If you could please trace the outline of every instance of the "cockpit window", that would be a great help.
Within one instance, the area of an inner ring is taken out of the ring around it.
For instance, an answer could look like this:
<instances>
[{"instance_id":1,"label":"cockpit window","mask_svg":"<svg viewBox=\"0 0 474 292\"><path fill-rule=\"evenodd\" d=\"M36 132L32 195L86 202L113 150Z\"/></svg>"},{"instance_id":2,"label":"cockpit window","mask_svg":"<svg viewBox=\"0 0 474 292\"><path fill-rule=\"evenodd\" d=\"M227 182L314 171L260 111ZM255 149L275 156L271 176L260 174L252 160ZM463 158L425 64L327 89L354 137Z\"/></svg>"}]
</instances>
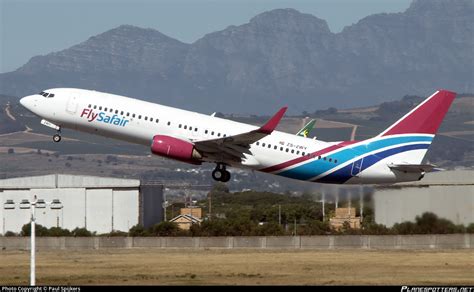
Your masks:
<instances>
[{"instance_id":1,"label":"cockpit window","mask_svg":"<svg viewBox=\"0 0 474 292\"><path fill-rule=\"evenodd\" d=\"M55 94L49 93L43 91L38 94L41 95L47 98L51 98L55 96L53 95Z\"/></svg>"}]
</instances>

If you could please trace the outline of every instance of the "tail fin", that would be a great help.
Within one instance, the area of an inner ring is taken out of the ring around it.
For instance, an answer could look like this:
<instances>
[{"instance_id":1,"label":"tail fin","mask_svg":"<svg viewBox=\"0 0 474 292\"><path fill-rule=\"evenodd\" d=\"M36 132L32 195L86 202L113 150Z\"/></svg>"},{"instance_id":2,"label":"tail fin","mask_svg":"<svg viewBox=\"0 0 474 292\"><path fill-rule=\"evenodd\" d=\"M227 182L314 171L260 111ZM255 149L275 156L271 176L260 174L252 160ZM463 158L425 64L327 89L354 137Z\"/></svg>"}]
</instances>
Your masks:
<instances>
[{"instance_id":1,"label":"tail fin","mask_svg":"<svg viewBox=\"0 0 474 292\"><path fill-rule=\"evenodd\" d=\"M298 131L296 135L299 136L301 136L307 138L309 134L313 129L314 125L316 121L315 119L311 119L302 129Z\"/></svg>"},{"instance_id":2,"label":"tail fin","mask_svg":"<svg viewBox=\"0 0 474 292\"><path fill-rule=\"evenodd\" d=\"M394 146L399 147L399 150L396 150L397 154L392 156L390 163L400 166L412 165L411 166L421 165L431 143L441 124L443 119L455 97L456 93L444 90L439 90L429 97L400 119L376 137L388 142Z\"/></svg>"},{"instance_id":3,"label":"tail fin","mask_svg":"<svg viewBox=\"0 0 474 292\"><path fill-rule=\"evenodd\" d=\"M444 90L439 90L425 100L387 129L378 135L378 137L402 134L428 134L435 135L443 119L456 95L455 92Z\"/></svg>"}]
</instances>

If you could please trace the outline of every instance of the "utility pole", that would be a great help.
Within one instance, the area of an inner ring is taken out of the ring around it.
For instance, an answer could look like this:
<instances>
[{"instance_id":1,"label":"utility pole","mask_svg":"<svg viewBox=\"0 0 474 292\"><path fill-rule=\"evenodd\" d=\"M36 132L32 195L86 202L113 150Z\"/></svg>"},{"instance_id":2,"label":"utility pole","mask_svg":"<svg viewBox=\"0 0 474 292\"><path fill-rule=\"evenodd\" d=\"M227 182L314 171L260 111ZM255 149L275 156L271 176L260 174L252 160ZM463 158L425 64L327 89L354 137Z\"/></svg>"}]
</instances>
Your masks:
<instances>
[{"instance_id":1,"label":"utility pole","mask_svg":"<svg viewBox=\"0 0 474 292\"><path fill-rule=\"evenodd\" d=\"M167 209L167 205L166 201L164 202L163 203L164 215L164 219L165 223L167 221L167 217L166 213Z\"/></svg>"},{"instance_id":2,"label":"utility pole","mask_svg":"<svg viewBox=\"0 0 474 292\"><path fill-rule=\"evenodd\" d=\"M210 192L208 193L209 199L209 220L211 220L212 216L212 192Z\"/></svg>"},{"instance_id":3,"label":"utility pole","mask_svg":"<svg viewBox=\"0 0 474 292\"><path fill-rule=\"evenodd\" d=\"M294 236L298 235L297 234L296 216L295 215L294 222Z\"/></svg>"},{"instance_id":4,"label":"utility pole","mask_svg":"<svg viewBox=\"0 0 474 292\"><path fill-rule=\"evenodd\" d=\"M360 220L362 223L363 219L363 187L361 186L359 186L360 198Z\"/></svg>"},{"instance_id":5,"label":"utility pole","mask_svg":"<svg viewBox=\"0 0 474 292\"><path fill-rule=\"evenodd\" d=\"M281 205L279 205L279 224L281 227Z\"/></svg>"},{"instance_id":6,"label":"utility pole","mask_svg":"<svg viewBox=\"0 0 474 292\"><path fill-rule=\"evenodd\" d=\"M322 208L323 222L325 221L325 193L323 190L322 195Z\"/></svg>"}]
</instances>

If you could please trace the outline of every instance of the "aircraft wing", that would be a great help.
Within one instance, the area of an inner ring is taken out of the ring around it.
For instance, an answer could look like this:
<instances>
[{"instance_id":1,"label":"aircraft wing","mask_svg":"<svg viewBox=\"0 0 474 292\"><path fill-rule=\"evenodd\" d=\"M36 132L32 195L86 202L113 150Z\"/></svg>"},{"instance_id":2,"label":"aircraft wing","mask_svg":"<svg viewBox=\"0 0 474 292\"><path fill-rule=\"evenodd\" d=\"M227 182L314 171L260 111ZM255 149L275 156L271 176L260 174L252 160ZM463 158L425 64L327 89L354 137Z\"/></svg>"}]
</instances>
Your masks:
<instances>
[{"instance_id":1,"label":"aircraft wing","mask_svg":"<svg viewBox=\"0 0 474 292\"><path fill-rule=\"evenodd\" d=\"M195 148L206 156L211 156L219 159L241 161L245 153L250 154L249 148L251 144L261 139L266 136L271 134L278 124L286 111L288 107L283 107L269 120L261 127L252 131L247 132L231 136L224 137L216 139L203 140L199 141L194 141Z\"/></svg>"},{"instance_id":2,"label":"aircraft wing","mask_svg":"<svg viewBox=\"0 0 474 292\"><path fill-rule=\"evenodd\" d=\"M406 172L413 172L417 173L426 172L436 171L441 170L435 167L437 166L430 164L389 164L388 167L395 170Z\"/></svg>"},{"instance_id":3,"label":"aircraft wing","mask_svg":"<svg viewBox=\"0 0 474 292\"><path fill-rule=\"evenodd\" d=\"M299 136L301 136L307 138L309 134L312 130L316 121L315 119L311 119L302 129L298 131L296 135Z\"/></svg>"}]
</instances>

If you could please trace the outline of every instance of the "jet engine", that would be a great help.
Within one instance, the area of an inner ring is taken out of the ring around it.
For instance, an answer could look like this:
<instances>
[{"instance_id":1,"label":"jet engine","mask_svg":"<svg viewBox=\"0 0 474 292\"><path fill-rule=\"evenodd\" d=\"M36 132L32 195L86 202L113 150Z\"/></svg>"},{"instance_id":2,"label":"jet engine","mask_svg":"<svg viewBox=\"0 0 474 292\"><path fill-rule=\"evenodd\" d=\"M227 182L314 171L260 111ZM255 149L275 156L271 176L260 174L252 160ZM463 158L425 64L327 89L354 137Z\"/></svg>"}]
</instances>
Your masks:
<instances>
[{"instance_id":1,"label":"jet engine","mask_svg":"<svg viewBox=\"0 0 474 292\"><path fill-rule=\"evenodd\" d=\"M151 151L153 154L193 164L201 164L202 155L197 151L192 143L174 137L163 135L155 135L152 140Z\"/></svg>"}]
</instances>

